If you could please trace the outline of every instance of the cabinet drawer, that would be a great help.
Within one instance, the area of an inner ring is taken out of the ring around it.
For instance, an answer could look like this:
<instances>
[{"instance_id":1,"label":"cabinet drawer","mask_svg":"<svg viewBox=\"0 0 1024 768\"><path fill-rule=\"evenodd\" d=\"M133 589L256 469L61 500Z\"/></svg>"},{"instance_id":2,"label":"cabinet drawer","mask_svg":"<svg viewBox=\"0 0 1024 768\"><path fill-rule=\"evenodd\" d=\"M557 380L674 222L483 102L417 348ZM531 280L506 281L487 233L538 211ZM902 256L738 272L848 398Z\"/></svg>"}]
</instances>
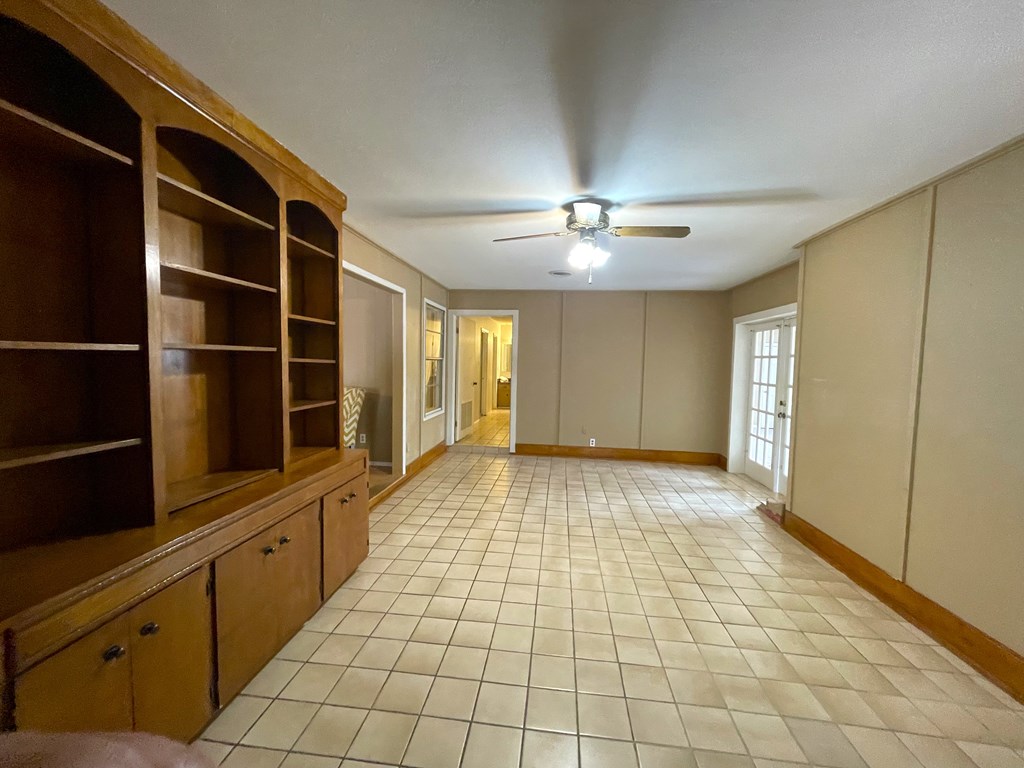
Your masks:
<instances>
[{"instance_id":1,"label":"cabinet drawer","mask_svg":"<svg viewBox=\"0 0 1024 768\"><path fill-rule=\"evenodd\" d=\"M15 725L20 730L65 731L108 731L131 730L133 725L131 660L129 652L130 638L128 619L122 615L95 630L18 677L15 682Z\"/></svg>"},{"instance_id":2,"label":"cabinet drawer","mask_svg":"<svg viewBox=\"0 0 1024 768\"><path fill-rule=\"evenodd\" d=\"M337 590L367 556L369 532L368 513L368 479L364 474L325 495L323 499L323 573L325 598Z\"/></svg>"},{"instance_id":3,"label":"cabinet drawer","mask_svg":"<svg viewBox=\"0 0 1024 768\"><path fill-rule=\"evenodd\" d=\"M127 613L131 637L131 659L134 699L135 729L167 736L181 740L188 740L197 735L212 716L213 708L210 691L213 676L211 599L208 590L208 565L172 584Z\"/></svg>"},{"instance_id":4,"label":"cabinet drawer","mask_svg":"<svg viewBox=\"0 0 1024 768\"><path fill-rule=\"evenodd\" d=\"M248 540L215 561L219 689L221 702L225 703L235 696L316 610L320 601L320 553L319 502L314 502L279 523Z\"/></svg>"}]
</instances>

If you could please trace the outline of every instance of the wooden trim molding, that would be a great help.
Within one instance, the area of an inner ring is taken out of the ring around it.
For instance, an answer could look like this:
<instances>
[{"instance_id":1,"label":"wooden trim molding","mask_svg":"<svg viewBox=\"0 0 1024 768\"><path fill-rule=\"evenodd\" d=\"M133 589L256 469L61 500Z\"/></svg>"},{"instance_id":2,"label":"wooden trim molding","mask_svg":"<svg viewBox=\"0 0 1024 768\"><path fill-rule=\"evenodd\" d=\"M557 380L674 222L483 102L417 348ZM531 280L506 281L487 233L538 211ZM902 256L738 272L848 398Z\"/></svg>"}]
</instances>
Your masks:
<instances>
[{"instance_id":1,"label":"wooden trim molding","mask_svg":"<svg viewBox=\"0 0 1024 768\"><path fill-rule=\"evenodd\" d=\"M953 613L882 570L855 552L786 509L783 519L783 529L909 621L938 641L1016 699L1024 703L1024 657Z\"/></svg>"},{"instance_id":2,"label":"wooden trim molding","mask_svg":"<svg viewBox=\"0 0 1024 768\"><path fill-rule=\"evenodd\" d=\"M716 466L725 470L727 463L726 457L720 454L707 452L673 451L645 449L618 448L516 443L515 454L521 455L600 459L630 461L644 461L706 466Z\"/></svg>"},{"instance_id":3,"label":"wooden trim molding","mask_svg":"<svg viewBox=\"0 0 1024 768\"><path fill-rule=\"evenodd\" d=\"M371 510L390 496L401 487L419 473L425 469L447 451L447 445L442 441L422 454L407 465L405 474L370 499L369 506Z\"/></svg>"}]
</instances>

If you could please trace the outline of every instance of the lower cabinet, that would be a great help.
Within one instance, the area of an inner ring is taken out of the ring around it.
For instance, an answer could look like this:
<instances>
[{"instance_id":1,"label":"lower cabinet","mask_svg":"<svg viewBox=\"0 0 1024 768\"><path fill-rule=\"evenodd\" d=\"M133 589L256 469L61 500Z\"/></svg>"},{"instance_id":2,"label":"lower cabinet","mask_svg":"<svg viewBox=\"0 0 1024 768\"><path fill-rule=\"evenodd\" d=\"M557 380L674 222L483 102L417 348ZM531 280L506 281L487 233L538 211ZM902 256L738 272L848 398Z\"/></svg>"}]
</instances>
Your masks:
<instances>
[{"instance_id":1,"label":"lower cabinet","mask_svg":"<svg viewBox=\"0 0 1024 768\"><path fill-rule=\"evenodd\" d=\"M325 598L337 590L367 556L369 533L368 510L368 483L365 474L323 496L323 585Z\"/></svg>"},{"instance_id":2,"label":"lower cabinet","mask_svg":"<svg viewBox=\"0 0 1024 768\"><path fill-rule=\"evenodd\" d=\"M212 676L212 614L207 589L209 568L202 568L171 585L19 676L15 683L15 723L22 730L102 731L141 730L185 740L196 736L212 714L210 683Z\"/></svg>"},{"instance_id":3,"label":"lower cabinet","mask_svg":"<svg viewBox=\"0 0 1024 768\"><path fill-rule=\"evenodd\" d=\"M320 504L318 500L231 550L215 561L219 688L220 699L223 704L232 699L316 611L321 598Z\"/></svg>"}]
</instances>

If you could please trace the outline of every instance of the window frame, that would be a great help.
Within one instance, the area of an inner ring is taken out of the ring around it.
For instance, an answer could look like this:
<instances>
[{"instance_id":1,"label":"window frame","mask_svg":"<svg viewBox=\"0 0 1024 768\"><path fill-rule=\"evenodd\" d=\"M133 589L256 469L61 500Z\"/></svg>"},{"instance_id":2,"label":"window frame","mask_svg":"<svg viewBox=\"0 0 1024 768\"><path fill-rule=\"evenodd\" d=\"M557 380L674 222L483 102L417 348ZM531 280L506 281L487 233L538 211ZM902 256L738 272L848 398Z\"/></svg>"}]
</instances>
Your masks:
<instances>
[{"instance_id":1,"label":"window frame","mask_svg":"<svg viewBox=\"0 0 1024 768\"><path fill-rule=\"evenodd\" d=\"M447 307L424 297L421 316L422 327L421 340L421 394L423 406L422 420L426 421L446 413L446 406L447 328ZM426 373L428 362L436 362L440 371L439 388L439 407L426 411L427 378ZM427 356L427 333L440 334L440 356ZM440 312L441 316L441 331L428 330L426 321L428 308Z\"/></svg>"}]
</instances>

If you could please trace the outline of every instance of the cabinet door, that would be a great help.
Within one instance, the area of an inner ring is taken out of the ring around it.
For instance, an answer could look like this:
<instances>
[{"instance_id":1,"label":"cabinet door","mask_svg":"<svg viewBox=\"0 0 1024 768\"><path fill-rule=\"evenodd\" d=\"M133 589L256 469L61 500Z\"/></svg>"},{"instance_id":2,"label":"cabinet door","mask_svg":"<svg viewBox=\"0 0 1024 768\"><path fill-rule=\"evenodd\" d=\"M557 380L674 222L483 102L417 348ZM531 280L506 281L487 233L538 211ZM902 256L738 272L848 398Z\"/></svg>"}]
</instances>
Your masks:
<instances>
[{"instance_id":1,"label":"cabinet door","mask_svg":"<svg viewBox=\"0 0 1024 768\"><path fill-rule=\"evenodd\" d=\"M314 503L228 552L215 561L218 682L221 704L226 703L235 696L314 611L319 602L320 545L318 523L318 504ZM296 616L305 614L296 627Z\"/></svg>"},{"instance_id":2,"label":"cabinet door","mask_svg":"<svg viewBox=\"0 0 1024 768\"><path fill-rule=\"evenodd\" d=\"M181 740L188 740L196 736L211 717L213 709L210 693L212 678L212 617L210 597L207 593L209 567L204 567L169 586L131 610L128 615L130 629L135 721L136 730L160 734Z\"/></svg>"},{"instance_id":3,"label":"cabinet door","mask_svg":"<svg viewBox=\"0 0 1024 768\"><path fill-rule=\"evenodd\" d=\"M133 726L130 644L127 617L121 616L95 630L18 677L15 682L15 723L18 730L67 731L110 731L131 730Z\"/></svg>"},{"instance_id":4,"label":"cabinet door","mask_svg":"<svg viewBox=\"0 0 1024 768\"><path fill-rule=\"evenodd\" d=\"M323 499L323 554L324 558L323 573L325 598L337 590L367 556L369 532L368 515L368 482L366 476L362 475L349 483L327 494Z\"/></svg>"}]
</instances>

